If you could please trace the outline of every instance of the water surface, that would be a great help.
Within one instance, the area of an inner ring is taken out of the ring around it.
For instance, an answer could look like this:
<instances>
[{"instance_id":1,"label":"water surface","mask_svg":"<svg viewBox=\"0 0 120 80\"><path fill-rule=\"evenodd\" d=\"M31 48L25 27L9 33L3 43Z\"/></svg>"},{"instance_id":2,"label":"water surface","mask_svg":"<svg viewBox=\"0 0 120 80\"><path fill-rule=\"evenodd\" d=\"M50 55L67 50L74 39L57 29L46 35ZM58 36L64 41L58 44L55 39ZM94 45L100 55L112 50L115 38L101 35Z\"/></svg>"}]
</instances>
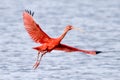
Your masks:
<instances>
[{"instance_id":1,"label":"water surface","mask_svg":"<svg viewBox=\"0 0 120 80\"><path fill-rule=\"evenodd\" d=\"M70 1L64 0L59 0L61 1L53 0L4 0L0 2L0 17L1 15L0 22L0 35L1 33L0 40L0 80L119 80L120 78L120 56L119 52L120 44L120 36L119 38L120 32L120 1L118 0L99 0L101 1L95 0L68 0ZM43 59L40 66L37 70L33 70L32 66L33 66L34 63L36 58L37 52L32 49L32 47L39 45L35 43L30 39L30 38L27 32L25 31L23 23L22 16L23 12L25 9L29 9L35 12L34 19L35 17L36 22L40 24L41 28L48 34L52 37L56 37L60 35L63 31L66 25L70 24L81 28L85 31L85 33L81 33L78 31L70 31L66 36L62 42L78 48L92 50L113 51L104 53L95 56L85 55L84 53L72 52L74 53L69 53L57 51L54 51L49 54L46 54Z\"/></svg>"}]
</instances>

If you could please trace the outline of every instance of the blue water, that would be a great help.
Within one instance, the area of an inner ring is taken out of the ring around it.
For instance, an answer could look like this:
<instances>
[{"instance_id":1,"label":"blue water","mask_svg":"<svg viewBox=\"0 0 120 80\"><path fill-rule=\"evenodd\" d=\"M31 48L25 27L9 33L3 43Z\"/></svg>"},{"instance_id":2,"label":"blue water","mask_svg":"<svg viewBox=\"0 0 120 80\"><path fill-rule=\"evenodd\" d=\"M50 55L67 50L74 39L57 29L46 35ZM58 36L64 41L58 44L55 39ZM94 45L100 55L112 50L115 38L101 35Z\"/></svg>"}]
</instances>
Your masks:
<instances>
[{"instance_id":1,"label":"blue water","mask_svg":"<svg viewBox=\"0 0 120 80\"><path fill-rule=\"evenodd\" d=\"M58 0L5 0L1 0L0 5L0 61L0 80L119 80L120 78L120 42L120 0ZM23 12L25 9L29 9L35 12L34 18L36 22L40 24L41 28L48 34L52 37L56 37L60 35L63 31L66 25L70 24L76 27L78 27L84 30L84 33L79 32L74 30L70 31L62 41L62 43L68 44L70 45L78 48L91 50L112 51L110 52L106 52L95 56L87 55L83 53L73 52L74 53L69 53L57 51L53 51L49 54L46 54L43 58L41 64L39 68L35 70L34 71L32 67L35 62L37 51L36 52L31 48L38 45L40 45L33 42L24 28L22 17Z\"/></svg>"}]
</instances>

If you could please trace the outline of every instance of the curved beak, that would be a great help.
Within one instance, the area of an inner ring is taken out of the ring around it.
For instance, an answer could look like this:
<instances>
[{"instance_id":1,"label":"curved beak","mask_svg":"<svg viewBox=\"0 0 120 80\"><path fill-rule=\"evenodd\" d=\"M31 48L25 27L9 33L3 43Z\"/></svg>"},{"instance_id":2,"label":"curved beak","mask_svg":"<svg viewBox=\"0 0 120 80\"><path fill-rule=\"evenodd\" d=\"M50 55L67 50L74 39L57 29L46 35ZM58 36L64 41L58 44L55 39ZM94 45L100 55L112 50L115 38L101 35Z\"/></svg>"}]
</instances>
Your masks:
<instances>
[{"instance_id":1,"label":"curved beak","mask_svg":"<svg viewBox=\"0 0 120 80\"><path fill-rule=\"evenodd\" d=\"M77 30L81 31L79 32L83 32L85 31L81 29L76 27L72 27L72 29Z\"/></svg>"}]
</instances>

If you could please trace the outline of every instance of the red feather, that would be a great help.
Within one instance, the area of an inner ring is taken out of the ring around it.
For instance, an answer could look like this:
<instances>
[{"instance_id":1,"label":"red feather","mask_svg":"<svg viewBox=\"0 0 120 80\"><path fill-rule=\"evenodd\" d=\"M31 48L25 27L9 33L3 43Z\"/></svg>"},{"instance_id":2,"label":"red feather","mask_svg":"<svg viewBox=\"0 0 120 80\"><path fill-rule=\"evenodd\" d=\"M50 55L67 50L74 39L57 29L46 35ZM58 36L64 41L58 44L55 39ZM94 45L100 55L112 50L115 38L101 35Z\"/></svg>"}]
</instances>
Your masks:
<instances>
[{"instance_id":1,"label":"red feather","mask_svg":"<svg viewBox=\"0 0 120 80\"><path fill-rule=\"evenodd\" d=\"M73 52L78 51L79 52L83 52L87 54L90 54L95 55L96 53L97 52L93 51L84 50L73 47L63 44L59 44L54 50L59 50L67 52Z\"/></svg>"},{"instance_id":2,"label":"red feather","mask_svg":"<svg viewBox=\"0 0 120 80\"><path fill-rule=\"evenodd\" d=\"M23 14L23 19L25 27L25 28L33 40L37 43L44 43L48 42L49 39L51 39L40 27L33 19L31 15L29 13L25 12Z\"/></svg>"}]
</instances>

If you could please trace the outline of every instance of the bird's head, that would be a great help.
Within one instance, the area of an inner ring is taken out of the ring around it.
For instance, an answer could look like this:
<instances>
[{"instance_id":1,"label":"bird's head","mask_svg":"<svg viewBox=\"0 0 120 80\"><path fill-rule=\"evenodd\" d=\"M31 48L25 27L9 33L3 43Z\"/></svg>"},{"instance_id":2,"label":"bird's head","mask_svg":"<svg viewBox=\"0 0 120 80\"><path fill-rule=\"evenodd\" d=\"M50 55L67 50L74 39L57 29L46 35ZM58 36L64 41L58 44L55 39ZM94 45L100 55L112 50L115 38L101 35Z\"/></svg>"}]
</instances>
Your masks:
<instances>
[{"instance_id":1,"label":"bird's head","mask_svg":"<svg viewBox=\"0 0 120 80\"><path fill-rule=\"evenodd\" d=\"M66 25L66 30L72 30L74 27L70 25L68 25L67 27Z\"/></svg>"},{"instance_id":2,"label":"bird's head","mask_svg":"<svg viewBox=\"0 0 120 80\"><path fill-rule=\"evenodd\" d=\"M79 28L73 27L72 25L68 25L67 27L66 25L66 30L80 30L82 32L84 31Z\"/></svg>"}]
</instances>

